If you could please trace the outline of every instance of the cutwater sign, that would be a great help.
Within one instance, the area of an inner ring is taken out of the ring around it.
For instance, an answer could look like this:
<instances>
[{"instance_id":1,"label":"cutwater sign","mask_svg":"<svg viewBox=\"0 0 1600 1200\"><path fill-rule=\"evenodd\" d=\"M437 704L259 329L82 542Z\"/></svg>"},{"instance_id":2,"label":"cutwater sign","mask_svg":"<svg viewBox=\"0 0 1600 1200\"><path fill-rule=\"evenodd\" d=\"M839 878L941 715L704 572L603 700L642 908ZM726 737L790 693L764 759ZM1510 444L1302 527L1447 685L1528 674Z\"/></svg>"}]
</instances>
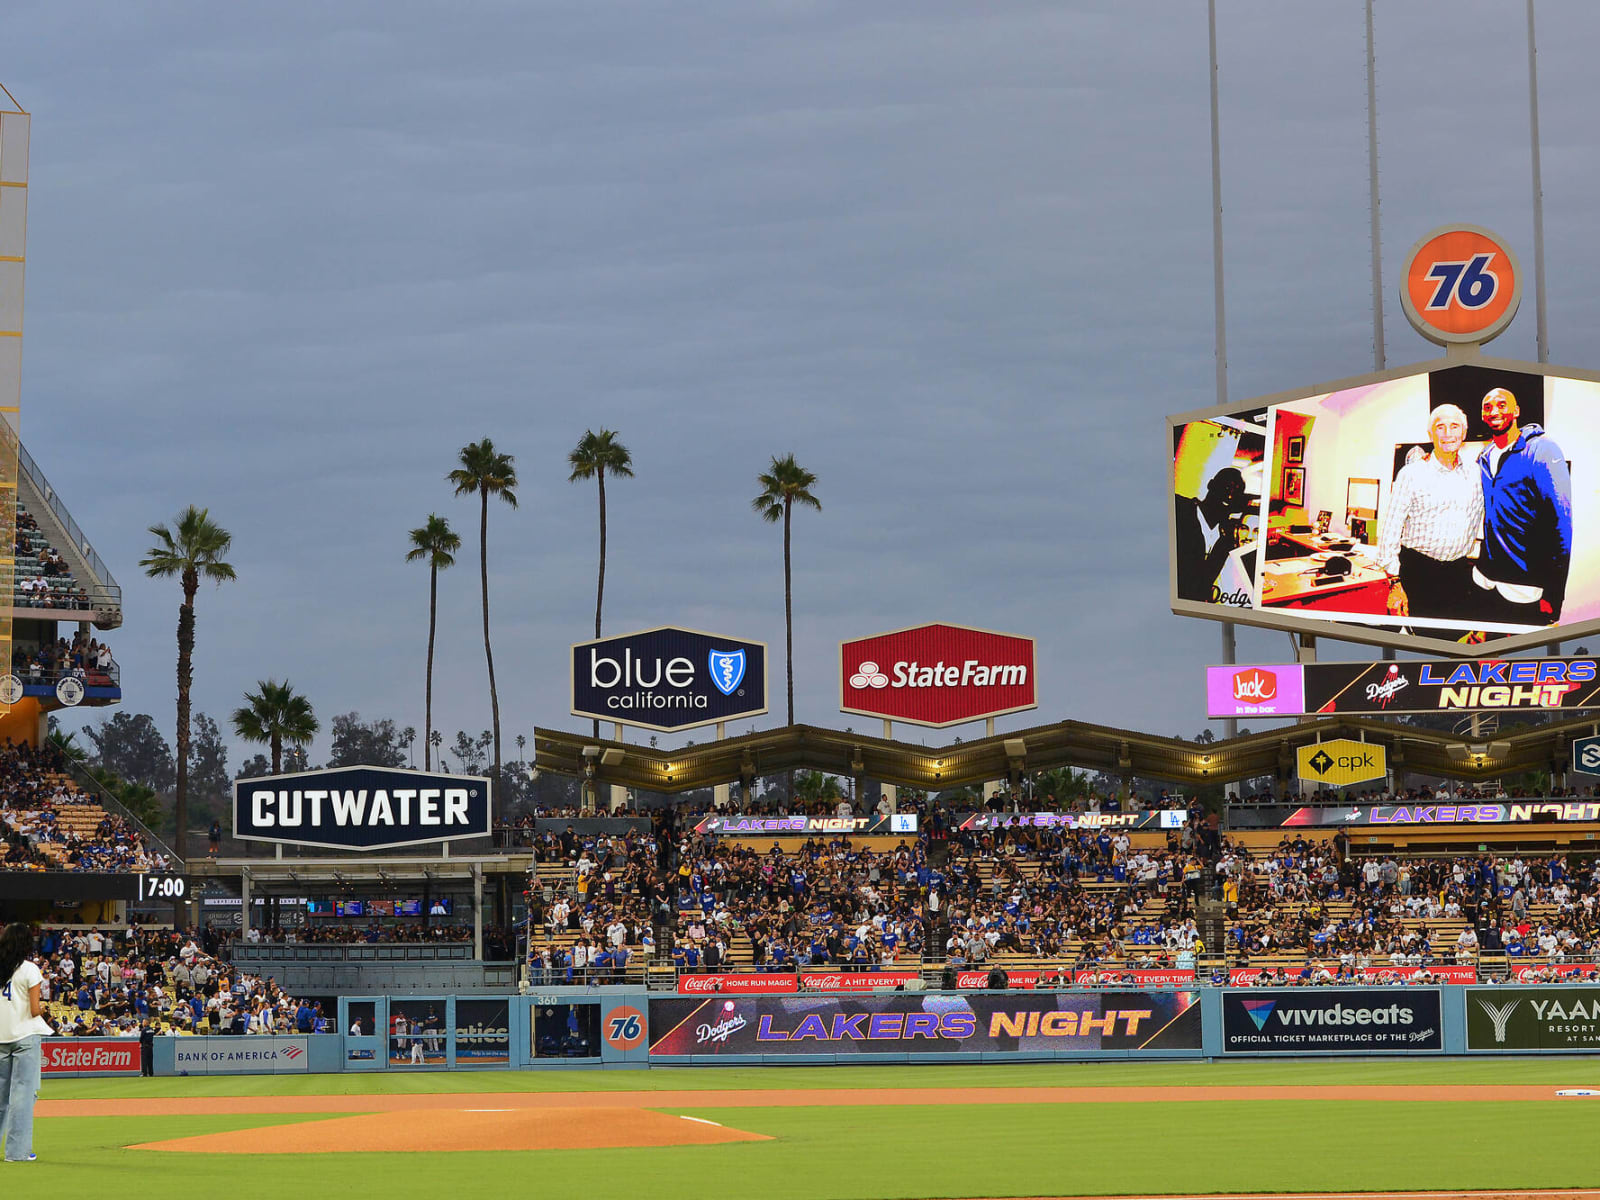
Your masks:
<instances>
[{"instance_id":1,"label":"cutwater sign","mask_svg":"<svg viewBox=\"0 0 1600 1200\"><path fill-rule=\"evenodd\" d=\"M174 1047L174 1068L178 1074L305 1073L308 1068L307 1038L301 1037L262 1036L257 1037L196 1036L172 1039Z\"/></svg>"},{"instance_id":2,"label":"cutwater sign","mask_svg":"<svg viewBox=\"0 0 1600 1200\"><path fill-rule=\"evenodd\" d=\"M572 714L649 729L673 731L767 712L767 646L763 643L674 627L662 627L573 645L571 653Z\"/></svg>"},{"instance_id":3,"label":"cutwater sign","mask_svg":"<svg viewBox=\"0 0 1600 1200\"><path fill-rule=\"evenodd\" d=\"M356 766L235 781L234 836L240 839L366 851L484 836L491 832L490 781L484 777L426 773L401 769Z\"/></svg>"}]
</instances>

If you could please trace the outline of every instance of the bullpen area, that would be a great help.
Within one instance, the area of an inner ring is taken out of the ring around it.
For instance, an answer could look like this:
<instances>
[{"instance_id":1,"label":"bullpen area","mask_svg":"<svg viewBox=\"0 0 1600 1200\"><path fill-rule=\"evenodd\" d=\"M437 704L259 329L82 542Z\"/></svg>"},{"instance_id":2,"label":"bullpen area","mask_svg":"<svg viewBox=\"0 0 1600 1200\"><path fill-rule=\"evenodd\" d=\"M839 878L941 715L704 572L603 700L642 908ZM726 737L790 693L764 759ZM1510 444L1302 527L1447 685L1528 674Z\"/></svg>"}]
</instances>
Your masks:
<instances>
[{"instance_id":1,"label":"bullpen area","mask_svg":"<svg viewBox=\"0 0 1600 1200\"><path fill-rule=\"evenodd\" d=\"M149 1196L217 1194L235 1197L348 1193L393 1197L568 1195L588 1200L765 1196L799 1199L1425 1192L1435 1195L1600 1195L1600 1060L1585 1056L1556 1059L1062 1063L228 1076L48 1080L37 1109L37 1164L5 1168L28 1176L30 1194Z\"/></svg>"}]
</instances>

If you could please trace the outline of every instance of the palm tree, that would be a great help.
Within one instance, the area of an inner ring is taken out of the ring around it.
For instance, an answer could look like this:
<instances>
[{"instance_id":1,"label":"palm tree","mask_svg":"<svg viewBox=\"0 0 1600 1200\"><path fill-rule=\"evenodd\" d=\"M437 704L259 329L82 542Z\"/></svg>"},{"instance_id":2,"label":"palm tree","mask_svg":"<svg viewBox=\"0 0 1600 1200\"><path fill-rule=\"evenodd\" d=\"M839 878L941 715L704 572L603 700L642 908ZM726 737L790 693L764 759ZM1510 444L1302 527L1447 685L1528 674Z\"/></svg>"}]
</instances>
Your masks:
<instances>
[{"instance_id":1,"label":"palm tree","mask_svg":"<svg viewBox=\"0 0 1600 1200\"><path fill-rule=\"evenodd\" d=\"M430 566L430 610L425 692L425 732L431 730L431 698L437 611L437 576L440 570L454 565L456 552L460 550L461 538L451 530L447 520L431 513L426 524L410 531L411 548L405 557L408 562L426 559ZM430 743L425 738L425 771L431 769Z\"/></svg>"},{"instance_id":2,"label":"palm tree","mask_svg":"<svg viewBox=\"0 0 1600 1200\"><path fill-rule=\"evenodd\" d=\"M595 638L601 637L607 542L607 512L604 480L608 471L616 478L632 478L631 453L618 441L616 431L603 429L598 433L589 429L568 457L570 469L569 482L596 478L598 485L599 507L599 552L595 628ZM598 737L599 723L597 719L593 723L594 736Z\"/></svg>"},{"instance_id":3,"label":"palm tree","mask_svg":"<svg viewBox=\"0 0 1600 1200\"><path fill-rule=\"evenodd\" d=\"M187 790L190 749L190 718L195 617L194 603L201 577L219 584L236 579L235 569L223 559L231 547L231 534L209 519L208 510L190 506L179 514L172 528L158 524L147 529L158 541L140 562L149 578L179 577L183 594L178 623L176 773L174 813L176 829L174 848L180 858L186 858Z\"/></svg>"},{"instance_id":4,"label":"palm tree","mask_svg":"<svg viewBox=\"0 0 1600 1200\"><path fill-rule=\"evenodd\" d=\"M319 723L307 698L295 692L287 680L281 683L269 679L258 682L257 691L245 694L246 706L235 710L232 715L232 725L237 735L246 741L269 744L273 775L282 773L283 748L285 741L295 746L304 746L310 742L318 731Z\"/></svg>"},{"instance_id":5,"label":"palm tree","mask_svg":"<svg viewBox=\"0 0 1600 1200\"><path fill-rule=\"evenodd\" d=\"M518 506L514 490L518 485L513 455L498 453L488 437L468 445L459 450L460 466L448 474L447 481L455 485L455 495L477 493L481 500L480 537L480 569L484 636L493 723L493 755L494 777L498 782L501 765L501 740L498 701L489 631L489 607L487 561L487 525L489 496L497 495L514 509Z\"/></svg>"},{"instance_id":6,"label":"palm tree","mask_svg":"<svg viewBox=\"0 0 1600 1200\"><path fill-rule=\"evenodd\" d=\"M816 483L816 475L798 465L792 453L780 458L774 456L768 471L757 476L763 490L752 502L752 509L768 523L783 522L787 690L787 724L794 725L794 704L792 630L791 531L793 507L798 504L821 511L820 503L810 490Z\"/></svg>"}]
</instances>

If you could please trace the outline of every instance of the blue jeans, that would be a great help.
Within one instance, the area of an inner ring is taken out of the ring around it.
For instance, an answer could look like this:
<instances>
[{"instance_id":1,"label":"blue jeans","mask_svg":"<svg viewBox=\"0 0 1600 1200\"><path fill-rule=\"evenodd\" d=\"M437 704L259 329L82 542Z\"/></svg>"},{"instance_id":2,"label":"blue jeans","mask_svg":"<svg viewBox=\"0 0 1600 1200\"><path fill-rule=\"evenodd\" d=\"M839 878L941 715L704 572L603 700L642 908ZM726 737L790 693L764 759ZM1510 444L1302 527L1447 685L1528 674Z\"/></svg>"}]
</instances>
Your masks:
<instances>
[{"instance_id":1,"label":"blue jeans","mask_svg":"<svg viewBox=\"0 0 1600 1200\"><path fill-rule=\"evenodd\" d=\"M42 1060L41 1037L34 1035L9 1043L0 1043L0 1137L4 1137L6 1161L24 1161L34 1152L32 1145L34 1104L40 1086Z\"/></svg>"}]
</instances>

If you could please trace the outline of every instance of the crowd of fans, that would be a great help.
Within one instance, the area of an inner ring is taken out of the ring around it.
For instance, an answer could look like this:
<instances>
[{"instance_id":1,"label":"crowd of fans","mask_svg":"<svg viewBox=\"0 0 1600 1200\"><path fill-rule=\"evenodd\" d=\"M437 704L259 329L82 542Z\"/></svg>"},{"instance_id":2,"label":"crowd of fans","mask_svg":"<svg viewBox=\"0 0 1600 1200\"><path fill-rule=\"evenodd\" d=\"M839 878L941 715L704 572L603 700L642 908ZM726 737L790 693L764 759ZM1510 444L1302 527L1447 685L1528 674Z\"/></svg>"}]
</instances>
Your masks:
<instances>
[{"instance_id":1,"label":"crowd of fans","mask_svg":"<svg viewBox=\"0 0 1600 1200\"><path fill-rule=\"evenodd\" d=\"M931 962L969 968L1018 958L1061 962L1115 982L1132 970L1230 965L1238 969L1267 958L1269 980L1325 984L1363 980L1379 967L1389 980L1436 981L1435 967L1476 964L1483 955L1549 965L1552 976L1600 954L1600 860L1562 856L1355 857L1344 834L1325 840L1288 835L1271 851L1253 853L1195 807L1182 829L1169 832L1166 847L1135 846L1127 831L1024 827L976 830L951 829L932 818L889 850L872 850L843 835L760 851L727 839L656 827L623 835L528 832L541 868L530 883L529 955L536 980L614 975L641 958L703 973L749 963L756 971L892 968ZM1221 945L1204 946L1194 907L1203 895L1224 900L1227 919ZM660 918L663 895L671 896L670 927Z\"/></svg>"},{"instance_id":2,"label":"crowd of fans","mask_svg":"<svg viewBox=\"0 0 1600 1200\"><path fill-rule=\"evenodd\" d=\"M109 645L79 630L71 639L59 638L54 642L37 646L13 645L11 671L25 683L54 682L66 676L76 677L87 686L107 686L116 678L117 667Z\"/></svg>"},{"instance_id":3,"label":"crowd of fans","mask_svg":"<svg viewBox=\"0 0 1600 1200\"><path fill-rule=\"evenodd\" d=\"M4 839L7 870L62 870L86 872L137 872L166 870L167 856L146 846L143 834L122 817L104 811L95 798L77 788L65 773L65 763L57 746L47 742L38 747L7 741L0 748L0 838Z\"/></svg>"},{"instance_id":4,"label":"crowd of fans","mask_svg":"<svg viewBox=\"0 0 1600 1200\"><path fill-rule=\"evenodd\" d=\"M217 956L220 946L213 931L197 933L130 926L122 930L46 930L39 936L37 960L45 977L41 996L52 1005L52 1022L61 1036L123 1036L138 1033L143 1026L172 1032L255 1034L333 1031L319 1006L295 1000L273 982L238 971Z\"/></svg>"},{"instance_id":5,"label":"crowd of fans","mask_svg":"<svg viewBox=\"0 0 1600 1200\"><path fill-rule=\"evenodd\" d=\"M74 578L66 561L49 543L34 517L19 503L16 509L16 524L14 540L14 604L19 607L83 610L90 607L86 593L80 583Z\"/></svg>"}]
</instances>

